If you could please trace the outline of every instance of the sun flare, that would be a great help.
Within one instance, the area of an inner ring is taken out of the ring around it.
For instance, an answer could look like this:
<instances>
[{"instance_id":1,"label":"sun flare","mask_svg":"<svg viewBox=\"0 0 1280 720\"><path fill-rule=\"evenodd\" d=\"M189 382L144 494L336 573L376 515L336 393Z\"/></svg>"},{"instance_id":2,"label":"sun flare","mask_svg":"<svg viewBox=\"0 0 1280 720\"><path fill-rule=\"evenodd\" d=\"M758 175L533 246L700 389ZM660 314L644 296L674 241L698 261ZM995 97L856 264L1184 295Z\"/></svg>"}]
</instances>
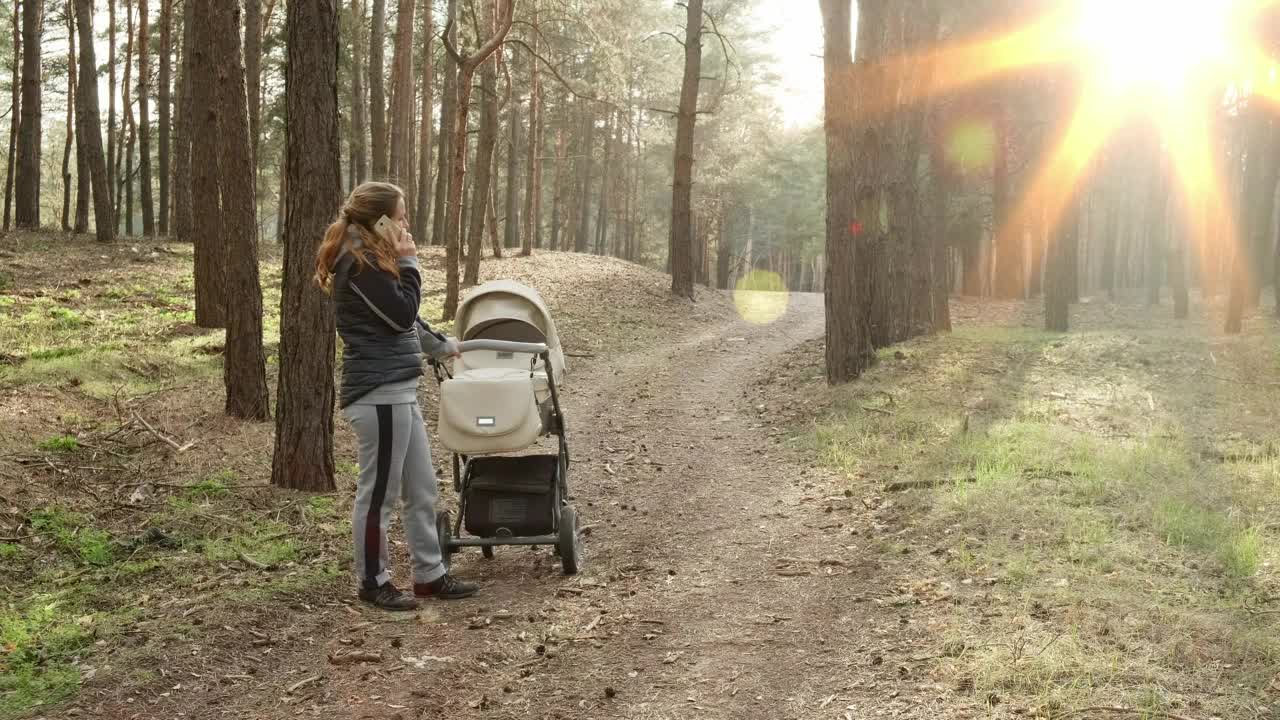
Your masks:
<instances>
[{"instance_id":1,"label":"sun flare","mask_svg":"<svg viewBox=\"0 0 1280 720\"><path fill-rule=\"evenodd\" d=\"M1241 38L1233 23L1239 4L1196 0L1080 0L1075 43L1094 76L1117 87L1133 91L1140 96L1150 92L1177 93L1189 82L1212 77L1230 64L1234 48L1239 47Z\"/></svg>"}]
</instances>

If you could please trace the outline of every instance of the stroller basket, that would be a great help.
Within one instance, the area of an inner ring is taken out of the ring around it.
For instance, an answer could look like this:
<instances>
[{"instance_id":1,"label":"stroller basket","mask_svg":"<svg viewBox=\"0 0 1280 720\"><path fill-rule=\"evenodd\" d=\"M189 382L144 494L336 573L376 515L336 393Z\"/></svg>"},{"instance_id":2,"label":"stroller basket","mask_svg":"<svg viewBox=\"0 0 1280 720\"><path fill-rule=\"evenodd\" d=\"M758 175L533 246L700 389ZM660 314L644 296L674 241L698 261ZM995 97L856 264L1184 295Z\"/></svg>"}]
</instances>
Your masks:
<instances>
[{"instance_id":1,"label":"stroller basket","mask_svg":"<svg viewBox=\"0 0 1280 720\"><path fill-rule=\"evenodd\" d=\"M466 529L471 533L483 537L505 537L549 534L555 531L555 491L559 464L557 455L532 455L515 457L500 456L472 458L468 463L466 485L469 491L465 520Z\"/></svg>"}]
</instances>

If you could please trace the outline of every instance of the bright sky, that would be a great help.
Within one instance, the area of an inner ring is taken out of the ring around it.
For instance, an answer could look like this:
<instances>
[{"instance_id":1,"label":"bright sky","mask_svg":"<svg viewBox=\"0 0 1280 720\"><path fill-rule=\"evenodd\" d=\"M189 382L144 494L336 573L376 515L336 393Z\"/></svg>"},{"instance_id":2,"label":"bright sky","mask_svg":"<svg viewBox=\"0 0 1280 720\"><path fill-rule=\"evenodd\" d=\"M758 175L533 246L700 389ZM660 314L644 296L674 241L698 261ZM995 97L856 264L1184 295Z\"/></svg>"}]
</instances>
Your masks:
<instances>
[{"instance_id":1,"label":"bright sky","mask_svg":"<svg viewBox=\"0 0 1280 720\"><path fill-rule=\"evenodd\" d=\"M757 27L762 30L774 28L769 46L777 60L776 70L782 80L775 90L775 96L783 111L786 124L791 127L803 127L821 122L823 103L822 23L818 0L758 0L756 13Z\"/></svg>"}]
</instances>

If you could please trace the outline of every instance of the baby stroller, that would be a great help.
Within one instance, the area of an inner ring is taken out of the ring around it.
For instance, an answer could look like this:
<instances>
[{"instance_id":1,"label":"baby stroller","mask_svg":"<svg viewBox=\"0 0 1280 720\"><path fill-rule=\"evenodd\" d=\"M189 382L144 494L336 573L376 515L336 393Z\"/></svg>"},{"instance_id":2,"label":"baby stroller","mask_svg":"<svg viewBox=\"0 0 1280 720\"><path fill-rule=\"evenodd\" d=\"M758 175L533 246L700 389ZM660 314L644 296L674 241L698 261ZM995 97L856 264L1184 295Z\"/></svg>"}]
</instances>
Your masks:
<instances>
[{"instance_id":1,"label":"baby stroller","mask_svg":"<svg viewBox=\"0 0 1280 720\"><path fill-rule=\"evenodd\" d=\"M453 481L459 496L458 518L452 522L448 510L437 513L437 530L446 565L454 551L477 545L489 559L498 545L553 545L568 576L578 573L583 563L582 537L575 508L569 504L567 476L570 460L558 390L566 368L554 322L537 291L513 281L493 281L480 286L459 305L454 327L462 356L454 361L452 373L436 362L432 365L440 387L438 431L442 445L453 454ZM550 436L558 438L556 454L518 454Z\"/></svg>"}]
</instances>

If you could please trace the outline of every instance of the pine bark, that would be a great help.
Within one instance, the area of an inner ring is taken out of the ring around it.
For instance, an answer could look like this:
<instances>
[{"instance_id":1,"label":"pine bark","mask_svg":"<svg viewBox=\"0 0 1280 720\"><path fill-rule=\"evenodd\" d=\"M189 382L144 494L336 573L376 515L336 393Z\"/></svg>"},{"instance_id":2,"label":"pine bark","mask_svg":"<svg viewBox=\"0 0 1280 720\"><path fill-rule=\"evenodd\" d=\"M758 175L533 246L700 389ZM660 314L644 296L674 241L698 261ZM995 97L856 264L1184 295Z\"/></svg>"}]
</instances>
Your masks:
<instances>
[{"instance_id":1,"label":"pine bark","mask_svg":"<svg viewBox=\"0 0 1280 720\"><path fill-rule=\"evenodd\" d=\"M188 37L191 107L190 126L192 130L191 177L191 195L193 199L192 236L194 251L195 321L199 327L217 328L226 327L227 268L224 242L222 205L219 190L218 167L220 151L216 142L206 141L219 137L217 106L216 46L209 23L210 8L204 3L196 3L185 9L193 17Z\"/></svg>"},{"instance_id":2,"label":"pine bark","mask_svg":"<svg viewBox=\"0 0 1280 720\"><path fill-rule=\"evenodd\" d=\"M504 241L505 247L514 248L520 245L520 213L518 205L519 171L519 130L520 126L519 103L515 95L510 94L508 120L509 129L508 150L506 154L507 163L506 182Z\"/></svg>"},{"instance_id":3,"label":"pine bark","mask_svg":"<svg viewBox=\"0 0 1280 720\"><path fill-rule=\"evenodd\" d=\"M65 120L66 130L62 166L62 176L64 188L61 218L62 232L70 232L72 228L72 182L71 161L73 149L75 145L74 114L74 100L76 92L76 80L75 37L73 15L70 11L70 1L64 4L68 36L67 93L66 113Z\"/></svg>"},{"instance_id":4,"label":"pine bark","mask_svg":"<svg viewBox=\"0 0 1280 720\"><path fill-rule=\"evenodd\" d=\"M386 111L386 98L384 80L385 34L386 28L386 0L372 0L372 23L370 35L370 59L368 72L370 95L369 99L372 163L372 178L379 181L386 180L388 176L388 161Z\"/></svg>"},{"instance_id":5,"label":"pine bark","mask_svg":"<svg viewBox=\"0 0 1280 720\"><path fill-rule=\"evenodd\" d=\"M470 224L468 232L468 247L463 284L464 288L478 284L480 262L485 228L493 178L494 153L498 131L498 116L496 86L496 56L484 62L480 69L480 123L475 160L475 171L473 181ZM486 7L486 30L492 31L491 14ZM491 8L494 0L489 0L487 6Z\"/></svg>"},{"instance_id":6,"label":"pine bark","mask_svg":"<svg viewBox=\"0 0 1280 720\"><path fill-rule=\"evenodd\" d=\"M114 215L111 203L111 186L103 153L98 92L82 92L76 97L78 132L84 147L90 177L94 208L95 233L98 242L109 243L115 239ZM80 39L79 70L81 87L96 87L98 77L94 43L92 0L75 0L77 27Z\"/></svg>"},{"instance_id":7,"label":"pine bark","mask_svg":"<svg viewBox=\"0 0 1280 720\"><path fill-rule=\"evenodd\" d=\"M269 419L269 406L262 335L262 294L259 276L257 246L254 168L246 89L246 78L239 32L241 21L238 2L205 10L216 56L220 59L216 69L216 123L218 127L218 183L223 220L227 297L236 301L227 304L224 364L224 383L226 390L226 413L233 417L261 421Z\"/></svg>"},{"instance_id":8,"label":"pine bark","mask_svg":"<svg viewBox=\"0 0 1280 720\"><path fill-rule=\"evenodd\" d=\"M419 242L427 242L428 220L431 207L431 166L433 138L433 117L434 95L433 68L433 44L432 0L423 0L421 32L422 42L422 64L421 73L422 95L418 143L419 153L416 199L413 210L413 233Z\"/></svg>"},{"instance_id":9,"label":"pine bark","mask_svg":"<svg viewBox=\"0 0 1280 720\"><path fill-rule=\"evenodd\" d=\"M311 280L316 251L335 208L342 202L337 89L338 63L338 31L336 0L316 0L312 2L292 2L287 5L286 124L286 161L283 175L292 177L295 186L306 190L287 195L281 308L280 367L277 395L275 446L272 467L273 486L312 491L334 490L334 380L335 324L331 301Z\"/></svg>"},{"instance_id":10,"label":"pine bark","mask_svg":"<svg viewBox=\"0 0 1280 720\"><path fill-rule=\"evenodd\" d=\"M44 0L24 0L22 16L22 55L23 59L21 112L22 118L18 137L15 197L15 225L20 228L37 229L40 224L40 199L42 120L42 88L41 37L43 24Z\"/></svg>"},{"instance_id":11,"label":"pine bark","mask_svg":"<svg viewBox=\"0 0 1280 720\"><path fill-rule=\"evenodd\" d=\"M13 7L13 52L11 68L11 84L12 92L11 99L9 144L6 169L6 182L4 208L3 227L6 233L11 227L13 191L16 162L17 141L20 130L21 102L21 87L20 60L22 56L21 17L21 0L15 0Z\"/></svg>"},{"instance_id":12,"label":"pine bark","mask_svg":"<svg viewBox=\"0 0 1280 720\"><path fill-rule=\"evenodd\" d=\"M416 100L412 74L413 46L413 23L416 0L399 0L393 50L390 129L389 170L392 181L404 188L410 201L417 195L415 189L410 186L414 179L413 128L413 108Z\"/></svg>"},{"instance_id":13,"label":"pine bark","mask_svg":"<svg viewBox=\"0 0 1280 720\"><path fill-rule=\"evenodd\" d=\"M177 88L177 103L174 130L174 153L171 177L173 196L172 228L175 238L182 242L191 242L193 213L192 200L192 174L191 167L193 130L195 126L192 110L192 24L194 12L189 6L185 6L182 15L181 50Z\"/></svg>"},{"instance_id":14,"label":"pine bark","mask_svg":"<svg viewBox=\"0 0 1280 720\"><path fill-rule=\"evenodd\" d=\"M365 82L364 60L367 50L366 18L364 0L351 0L350 9L353 31L352 66L351 134L350 145L353 158L352 166L354 175L353 187L368 180L369 163L368 154L368 101Z\"/></svg>"},{"instance_id":15,"label":"pine bark","mask_svg":"<svg viewBox=\"0 0 1280 720\"><path fill-rule=\"evenodd\" d=\"M137 45L138 69L138 98L139 106L138 129L140 156L140 193L143 227L143 233L150 238L155 236L155 222L153 196L151 163L149 83L150 79L150 52L149 13L148 0L138 0L138 12L139 16Z\"/></svg>"},{"instance_id":16,"label":"pine bark","mask_svg":"<svg viewBox=\"0 0 1280 720\"><path fill-rule=\"evenodd\" d=\"M118 226L118 189L115 184L119 174L118 158L120 153L117 124L117 111L116 100L118 84L117 79L117 29L116 0L108 0L108 107L107 152L106 161L111 184L109 188L113 211L113 222Z\"/></svg>"},{"instance_id":17,"label":"pine bark","mask_svg":"<svg viewBox=\"0 0 1280 720\"><path fill-rule=\"evenodd\" d=\"M691 232L692 218L691 198L694 157L694 134L701 72L702 0L687 0L684 48L685 53L684 70L676 123L672 209L669 250L672 280L671 292L676 296L694 298L694 275Z\"/></svg>"},{"instance_id":18,"label":"pine bark","mask_svg":"<svg viewBox=\"0 0 1280 720\"><path fill-rule=\"evenodd\" d=\"M459 297L458 258L460 243L459 233L461 225L461 203L465 171L466 134L471 85L476 69L491 56L504 40L511 26L515 0L501 0L500 20L497 25L497 30L472 54L458 57L458 94L451 129L451 149L453 156L450 166L450 178L448 204L445 226L447 240L446 251L446 295L442 318L446 321L453 320L456 314Z\"/></svg>"},{"instance_id":19,"label":"pine bark","mask_svg":"<svg viewBox=\"0 0 1280 720\"><path fill-rule=\"evenodd\" d=\"M458 67L454 58L446 52L443 71L444 80L441 107L441 130L439 134L437 157L437 170L433 211L431 245L448 244L445 229L449 210L447 204L452 176L451 165L454 154L452 146L454 132L452 125L455 117L458 91L457 82ZM449 43L457 46L456 17L457 0L448 0L446 22Z\"/></svg>"},{"instance_id":20,"label":"pine bark","mask_svg":"<svg viewBox=\"0 0 1280 720\"><path fill-rule=\"evenodd\" d=\"M125 26L126 42L122 83L122 109L124 116L121 128L121 141L117 147L118 152L116 174L118 186L117 193L117 215L123 217L126 237L134 235L133 190L133 168L135 144L137 137L137 125L133 113L131 92L132 86L131 80L134 55L134 29L133 0L125 0L126 18Z\"/></svg>"},{"instance_id":21,"label":"pine bark","mask_svg":"<svg viewBox=\"0 0 1280 720\"><path fill-rule=\"evenodd\" d=\"M257 170L260 166L261 86L262 37L263 33L262 12L262 0L244 0L244 63L248 109L249 126L255 182L256 187Z\"/></svg>"},{"instance_id":22,"label":"pine bark","mask_svg":"<svg viewBox=\"0 0 1280 720\"><path fill-rule=\"evenodd\" d=\"M167 236L170 231L171 192L170 181L171 177L172 103L172 65L173 47L172 36L173 14L173 0L161 0L160 19L160 50L158 84L157 91L159 132L158 161L159 198L157 222L159 234Z\"/></svg>"},{"instance_id":23,"label":"pine bark","mask_svg":"<svg viewBox=\"0 0 1280 720\"><path fill-rule=\"evenodd\" d=\"M529 61L530 74L529 89L528 135L526 146L526 182L521 233L521 256L531 256L534 245L535 221L535 207L540 191L538 185L540 165L541 137L541 116L538 60L530 56ZM538 0L532 0L531 15L531 25L533 30L532 49L534 53L538 53L540 32L538 16Z\"/></svg>"}]
</instances>

